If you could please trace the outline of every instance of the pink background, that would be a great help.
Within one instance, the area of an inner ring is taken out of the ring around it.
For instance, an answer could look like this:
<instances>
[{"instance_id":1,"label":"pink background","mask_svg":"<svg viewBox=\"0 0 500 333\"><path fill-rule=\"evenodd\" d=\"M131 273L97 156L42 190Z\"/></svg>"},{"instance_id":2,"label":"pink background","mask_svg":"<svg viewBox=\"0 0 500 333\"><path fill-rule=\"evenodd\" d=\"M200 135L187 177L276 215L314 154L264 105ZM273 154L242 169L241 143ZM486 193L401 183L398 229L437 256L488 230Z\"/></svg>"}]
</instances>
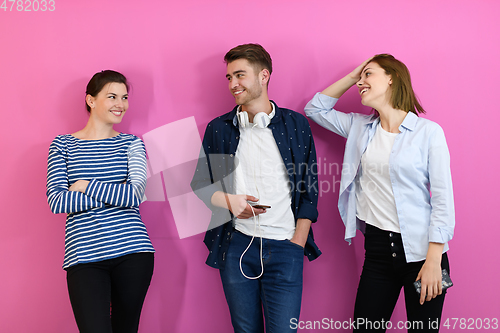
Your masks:
<instances>
[{"instance_id":1,"label":"pink background","mask_svg":"<svg viewBox=\"0 0 500 333\"><path fill-rule=\"evenodd\" d=\"M77 332L68 298L62 262L65 216L51 214L45 198L46 162L49 144L56 135L75 132L85 125L87 116L84 106L85 85L95 72L105 69L122 71L132 82L130 109L118 130L140 136L162 125L194 116L201 134L209 120L232 109L234 102L227 89L223 54L235 45L251 42L261 43L272 55L274 65L269 94L278 104L301 112L313 94L347 73L365 59L377 53L391 53L407 64L412 74L414 87L428 113L426 117L439 123L445 130L451 154L456 208L456 233L450 244L451 275L455 285L448 294L442 318L500 318L498 220L499 150L495 136L500 119L498 101L500 3L495 0L468 1L462 0L379 1L287 0L238 2L217 0L155 1L124 1L112 0L56 1L55 12L19 12L0 9L0 32L1 162L0 261L0 332ZM157 252L154 278L144 305L140 332L231 332L230 318L217 271L204 264L207 253L200 235L179 240L170 206L167 202L145 202L140 208ZM339 172L319 176L321 181L336 182L336 188L319 199L320 218L313 230L323 254L317 261L305 263L303 300L301 320L347 320L351 317L363 256L363 238L360 234L350 247L343 240L344 229L337 210ZM319 158L327 163L342 163L344 140L312 124ZM368 112L360 103L356 91L350 90L337 106L344 111ZM392 321L405 320L405 311L400 301Z\"/></svg>"}]
</instances>

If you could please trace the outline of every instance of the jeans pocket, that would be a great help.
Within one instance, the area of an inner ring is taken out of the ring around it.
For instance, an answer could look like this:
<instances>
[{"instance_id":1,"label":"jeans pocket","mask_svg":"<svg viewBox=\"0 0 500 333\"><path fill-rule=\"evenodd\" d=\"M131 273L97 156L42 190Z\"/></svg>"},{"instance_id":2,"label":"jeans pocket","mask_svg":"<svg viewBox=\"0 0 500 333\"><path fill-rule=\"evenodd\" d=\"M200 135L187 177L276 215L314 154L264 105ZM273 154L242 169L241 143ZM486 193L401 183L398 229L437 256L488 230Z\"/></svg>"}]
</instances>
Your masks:
<instances>
[{"instance_id":1,"label":"jeans pocket","mask_svg":"<svg viewBox=\"0 0 500 333\"><path fill-rule=\"evenodd\" d=\"M304 247L303 247L300 245L290 241L289 239L286 239L286 243L287 242L294 246L294 247L298 247L297 248L302 250L303 251L304 251Z\"/></svg>"}]
</instances>

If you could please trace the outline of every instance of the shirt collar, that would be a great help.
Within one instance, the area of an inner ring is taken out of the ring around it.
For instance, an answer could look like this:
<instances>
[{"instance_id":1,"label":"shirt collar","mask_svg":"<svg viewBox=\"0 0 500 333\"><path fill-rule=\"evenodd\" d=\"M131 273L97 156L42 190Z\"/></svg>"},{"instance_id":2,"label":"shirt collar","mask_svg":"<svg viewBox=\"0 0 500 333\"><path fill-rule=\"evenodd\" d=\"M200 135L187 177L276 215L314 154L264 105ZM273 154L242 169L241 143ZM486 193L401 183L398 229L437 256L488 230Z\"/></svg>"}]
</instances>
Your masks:
<instances>
[{"instance_id":1,"label":"shirt collar","mask_svg":"<svg viewBox=\"0 0 500 333\"><path fill-rule=\"evenodd\" d=\"M409 111L403 121L399 128L401 132L402 127L403 127L411 131L413 131L415 128L419 117L413 112Z\"/></svg>"},{"instance_id":2,"label":"shirt collar","mask_svg":"<svg viewBox=\"0 0 500 333\"><path fill-rule=\"evenodd\" d=\"M367 124L371 126L372 129L376 128L376 127L380 121L380 117L378 115L378 117L374 115L373 115L369 120Z\"/></svg>"},{"instance_id":3,"label":"shirt collar","mask_svg":"<svg viewBox=\"0 0 500 333\"><path fill-rule=\"evenodd\" d=\"M402 128L412 131L414 130L419 117L413 112L409 111L405 117L403 121L399 127L400 133L402 130ZM380 122L380 117L372 117L368 123L372 127L370 128L375 128Z\"/></svg>"}]
</instances>

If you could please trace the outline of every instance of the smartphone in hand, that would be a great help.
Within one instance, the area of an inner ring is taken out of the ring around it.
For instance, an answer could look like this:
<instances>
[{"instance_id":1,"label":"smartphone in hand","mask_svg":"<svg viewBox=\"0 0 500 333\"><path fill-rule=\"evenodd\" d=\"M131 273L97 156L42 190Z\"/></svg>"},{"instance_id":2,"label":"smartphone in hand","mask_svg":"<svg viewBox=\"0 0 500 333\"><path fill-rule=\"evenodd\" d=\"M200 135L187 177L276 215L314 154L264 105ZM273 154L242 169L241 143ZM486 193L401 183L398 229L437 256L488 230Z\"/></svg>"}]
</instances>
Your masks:
<instances>
[{"instance_id":1,"label":"smartphone in hand","mask_svg":"<svg viewBox=\"0 0 500 333\"><path fill-rule=\"evenodd\" d=\"M254 205L251 204L251 205L253 208L262 209L267 209L271 208L271 206L265 205L256 204Z\"/></svg>"}]
</instances>

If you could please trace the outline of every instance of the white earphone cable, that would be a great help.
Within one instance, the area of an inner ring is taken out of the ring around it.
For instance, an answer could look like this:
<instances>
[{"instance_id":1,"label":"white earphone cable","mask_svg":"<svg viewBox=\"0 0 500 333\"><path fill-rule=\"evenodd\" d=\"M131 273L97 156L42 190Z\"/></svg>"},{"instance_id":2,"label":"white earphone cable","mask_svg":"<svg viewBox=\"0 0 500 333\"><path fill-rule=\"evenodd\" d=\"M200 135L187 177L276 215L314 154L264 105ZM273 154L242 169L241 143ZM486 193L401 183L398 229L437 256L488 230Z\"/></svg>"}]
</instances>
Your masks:
<instances>
[{"instance_id":1,"label":"white earphone cable","mask_svg":"<svg viewBox=\"0 0 500 333\"><path fill-rule=\"evenodd\" d=\"M251 206L253 216L254 220L254 229L251 241L240 257L239 263L240 271L244 277L251 280L260 278L263 274L264 270L263 263L263 245L262 234L259 215L255 215L254 208ZM250 247L254 240L257 226L257 223L259 228L260 242L260 258L261 272L258 276L252 277L247 276L243 271L242 264L243 257ZM254 184L260 201L260 193L258 189L256 180L255 175L255 160L261 160L260 159L254 159L254 163L252 172L253 176ZM253 128L258 124L254 124L250 131L250 142L253 143ZM259 155L260 153L260 146L259 148Z\"/></svg>"}]
</instances>

